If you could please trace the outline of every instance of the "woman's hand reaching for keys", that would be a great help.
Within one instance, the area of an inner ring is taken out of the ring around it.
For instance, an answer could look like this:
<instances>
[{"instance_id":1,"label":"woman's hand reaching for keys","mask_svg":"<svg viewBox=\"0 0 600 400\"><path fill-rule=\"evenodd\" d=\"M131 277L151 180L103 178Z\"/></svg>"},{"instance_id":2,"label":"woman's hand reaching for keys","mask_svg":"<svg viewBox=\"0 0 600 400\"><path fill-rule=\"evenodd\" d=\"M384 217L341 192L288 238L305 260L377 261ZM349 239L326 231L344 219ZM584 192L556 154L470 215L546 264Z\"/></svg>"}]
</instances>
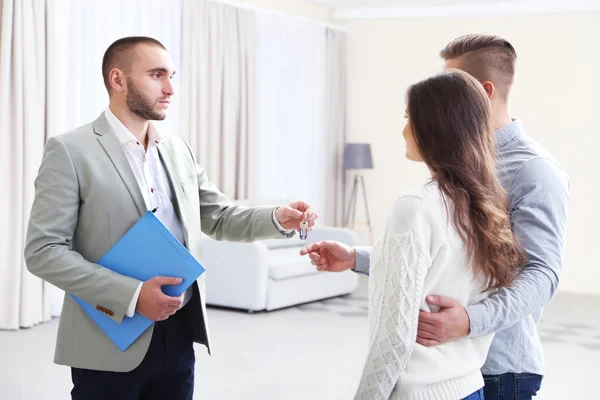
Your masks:
<instances>
[{"instance_id":1,"label":"woman's hand reaching for keys","mask_svg":"<svg viewBox=\"0 0 600 400\"><path fill-rule=\"evenodd\" d=\"M307 221L309 230L311 230L319 216L317 212L308 203L301 201L297 201L285 206L281 206L276 209L275 213L275 217L282 227L288 230L300 230L300 223L303 221Z\"/></svg>"},{"instance_id":2,"label":"woman's hand reaching for keys","mask_svg":"<svg viewBox=\"0 0 600 400\"><path fill-rule=\"evenodd\" d=\"M340 242L330 241L321 241L310 244L302 249L301 248L300 255L309 255L312 264L315 265L318 271L339 272L345 271L349 269L355 268L356 260L356 253L355 249Z\"/></svg>"}]
</instances>

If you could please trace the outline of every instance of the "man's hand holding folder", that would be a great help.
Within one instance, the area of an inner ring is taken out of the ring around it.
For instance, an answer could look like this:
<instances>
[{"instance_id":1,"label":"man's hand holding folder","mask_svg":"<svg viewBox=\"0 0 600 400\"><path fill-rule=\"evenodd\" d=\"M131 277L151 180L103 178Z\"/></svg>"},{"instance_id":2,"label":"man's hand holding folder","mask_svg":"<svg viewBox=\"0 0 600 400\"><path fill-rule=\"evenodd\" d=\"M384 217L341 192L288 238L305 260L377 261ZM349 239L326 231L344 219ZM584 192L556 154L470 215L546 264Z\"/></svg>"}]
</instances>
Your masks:
<instances>
[{"instance_id":1,"label":"man's hand holding folder","mask_svg":"<svg viewBox=\"0 0 600 400\"><path fill-rule=\"evenodd\" d=\"M179 310L183 305L184 293L177 297L168 296L162 292L162 285L179 285L183 280L180 278L158 276L143 283L137 303L136 311L140 314L152 321L160 321L165 320Z\"/></svg>"},{"instance_id":2,"label":"man's hand holding folder","mask_svg":"<svg viewBox=\"0 0 600 400\"><path fill-rule=\"evenodd\" d=\"M134 316L123 319L120 323L110 318L102 305L93 305L80 298L72 295L75 299L119 348L123 352L156 321L164 320L181 308L187 288L204 272L204 268L158 219L149 210L97 263L117 273L135 278L142 282ZM141 252L135 250L144 247L145 251Z\"/></svg>"}]
</instances>

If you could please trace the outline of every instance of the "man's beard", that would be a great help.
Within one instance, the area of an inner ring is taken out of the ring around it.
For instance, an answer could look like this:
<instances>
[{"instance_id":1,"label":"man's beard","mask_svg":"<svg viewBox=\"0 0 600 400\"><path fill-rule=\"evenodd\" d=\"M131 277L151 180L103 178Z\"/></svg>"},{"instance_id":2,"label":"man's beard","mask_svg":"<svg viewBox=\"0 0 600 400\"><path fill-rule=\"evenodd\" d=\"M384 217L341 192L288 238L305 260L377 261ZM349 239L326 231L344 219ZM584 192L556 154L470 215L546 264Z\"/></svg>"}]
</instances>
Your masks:
<instances>
[{"instance_id":1,"label":"man's beard","mask_svg":"<svg viewBox=\"0 0 600 400\"><path fill-rule=\"evenodd\" d=\"M130 111L145 120L163 120L166 118L166 114L161 114L153 109L150 99L137 89L131 80L128 80L127 84L128 92L126 102Z\"/></svg>"}]
</instances>

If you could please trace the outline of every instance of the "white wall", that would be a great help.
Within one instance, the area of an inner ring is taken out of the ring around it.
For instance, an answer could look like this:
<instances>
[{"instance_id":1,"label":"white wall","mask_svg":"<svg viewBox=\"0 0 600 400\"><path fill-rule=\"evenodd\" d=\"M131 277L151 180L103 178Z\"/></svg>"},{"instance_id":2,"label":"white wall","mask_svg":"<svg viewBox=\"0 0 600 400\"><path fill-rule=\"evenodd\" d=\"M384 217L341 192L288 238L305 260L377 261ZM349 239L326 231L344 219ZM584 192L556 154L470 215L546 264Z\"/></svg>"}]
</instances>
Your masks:
<instances>
[{"instance_id":1,"label":"white wall","mask_svg":"<svg viewBox=\"0 0 600 400\"><path fill-rule=\"evenodd\" d=\"M322 22L330 22L330 13L328 9L299 1L291 0L241 0L238 2L274 11L285 13L296 16ZM224 0L227 1L235 1L233 0Z\"/></svg>"},{"instance_id":2,"label":"white wall","mask_svg":"<svg viewBox=\"0 0 600 400\"><path fill-rule=\"evenodd\" d=\"M349 141L367 141L372 143L375 169L365 175L376 236L381 232L391 203L395 195L407 187L422 184L428 173L422 165L404 160L404 143L401 135L405 89L412 83L440 71L442 64L437 53L453 38L466 33L489 33L501 35L511 41L518 53L518 75L512 98L512 114L523 119L527 133L547 148L559 161L570 177L572 190L566 254L560 289L600 295L600 269L595 255L600 219L598 204L600 180L597 176L597 152L600 147L600 134L597 121L600 114L600 81L597 75L600 71L600 14L538 15L470 18L440 18L397 20L354 20L345 24L350 31L348 88L349 92Z\"/></svg>"}]
</instances>

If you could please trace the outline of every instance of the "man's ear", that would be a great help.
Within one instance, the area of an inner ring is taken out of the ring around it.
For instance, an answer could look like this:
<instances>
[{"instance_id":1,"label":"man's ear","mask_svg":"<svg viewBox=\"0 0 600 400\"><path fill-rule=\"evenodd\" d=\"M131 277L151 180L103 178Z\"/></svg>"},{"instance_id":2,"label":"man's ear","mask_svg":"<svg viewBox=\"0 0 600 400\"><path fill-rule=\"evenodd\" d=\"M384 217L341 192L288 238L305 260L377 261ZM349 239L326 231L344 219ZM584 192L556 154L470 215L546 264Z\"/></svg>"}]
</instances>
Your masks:
<instances>
[{"instance_id":1,"label":"man's ear","mask_svg":"<svg viewBox=\"0 0 600 400\"><path fill-rule=\"evenodd\" d=\"M495 93L495 88L494 84L490 81L484 81L482 85L489 99L493 99L492 98Z\"/></svg>"},{"instance_id":2,"label":"man's ear","mask_svg":"<svg viewBox=\"0 0 600 400\"><path fill-rule=\"evenodd\" d=\"M125 89L124 75L122 71L118 68L114 68L110 71L109 76L109 81L113 90L120 93L124 91Z\"/></svg>"}]
</instances>

